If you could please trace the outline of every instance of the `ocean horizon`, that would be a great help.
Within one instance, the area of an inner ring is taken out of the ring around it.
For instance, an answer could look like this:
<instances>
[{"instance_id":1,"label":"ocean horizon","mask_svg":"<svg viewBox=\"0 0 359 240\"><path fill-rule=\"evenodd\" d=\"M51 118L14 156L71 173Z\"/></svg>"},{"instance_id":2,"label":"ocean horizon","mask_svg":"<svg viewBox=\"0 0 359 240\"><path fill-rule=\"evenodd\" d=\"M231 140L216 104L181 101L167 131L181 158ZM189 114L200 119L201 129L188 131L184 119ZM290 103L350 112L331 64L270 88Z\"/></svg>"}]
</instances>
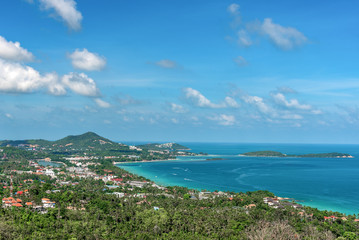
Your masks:
<instances>
[{"instance_id":1,"label":"ocean horizon","mask_svg":"<svg viewBox=\"0 0 359 240\"><path fill-rule=\"evenodd\" d=\"M348 214L359 214L359 208L359 162L359 145L353 144L299 144L249 143L181 143L196 153L204 152L209 154L208 156L180 157L173 161L128 163L116 165L128 171L145 177L161 185L170 186L176 185L201 190L211 190L242 192L261 190L269 190L278 196L293 198L302 204L322 210L336 211ZM311 158L289 157L284 158L276 157L246 157L238 155L252 151L264 151L267 150L277 151L288 154L328 153L333 152L348 153L355 158ZM221 158L221 160L215 160L207 161L211 158ZM134 144L139 142L131 142Z\"/></svg>"}]
</instances>

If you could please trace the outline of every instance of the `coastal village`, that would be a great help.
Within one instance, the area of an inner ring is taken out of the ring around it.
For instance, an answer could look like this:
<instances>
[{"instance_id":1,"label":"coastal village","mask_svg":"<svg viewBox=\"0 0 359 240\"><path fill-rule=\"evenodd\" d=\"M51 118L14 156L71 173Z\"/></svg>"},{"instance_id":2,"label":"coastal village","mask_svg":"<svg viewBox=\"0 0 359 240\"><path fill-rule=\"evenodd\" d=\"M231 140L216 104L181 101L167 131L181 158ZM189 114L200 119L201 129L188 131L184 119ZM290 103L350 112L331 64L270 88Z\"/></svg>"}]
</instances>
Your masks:
<instances>
[{"instance_id":1,"label":"coastal village","mask_svg":"<svg viewBox=\"0 0 359 240\"><path fill-rule=\"evenodd\" d=\"M109 202L117 202L122 212L127 208L131 209L135 206L142 211L150 211L150 215L162 214L169 211L173 204L191 206L192 211L208 211L236 213L243 218L250 219L257 214L270 214L279 219L286 214L294 218L308 223L319 224L329 228L334 226L350 226L350 229L359 229L359 219L354 215L348 215L326 211L322 212L300 204L293 199L274 196L271 192L263 191L243 193L201 190L201 191L181 187L161 186L143 177L132 174L116 166L117 161L133 161L138 159L145 160L142 155L133 153L129 154L111 155L100 154L96 155L87 151L65 156L60 159L52 160L51 155L42 154L33 154L27 158L26 153L41 153L37 145L16 147L10 146L0 147L0 151L3 156L0 162L0 195L2 199L2 210L7 211L28 211L34 214L39 214L46 217L52 215L59 219L65 218L67 213L85 213L92 210L95 206L105 210ZM168 149L158 150L144 149L140 147L130 146L131 150L140 153L144 151L148 152L150 157L173 154ZM176 154L189 154L180 150Z\"/></svg>"}]
</instances>

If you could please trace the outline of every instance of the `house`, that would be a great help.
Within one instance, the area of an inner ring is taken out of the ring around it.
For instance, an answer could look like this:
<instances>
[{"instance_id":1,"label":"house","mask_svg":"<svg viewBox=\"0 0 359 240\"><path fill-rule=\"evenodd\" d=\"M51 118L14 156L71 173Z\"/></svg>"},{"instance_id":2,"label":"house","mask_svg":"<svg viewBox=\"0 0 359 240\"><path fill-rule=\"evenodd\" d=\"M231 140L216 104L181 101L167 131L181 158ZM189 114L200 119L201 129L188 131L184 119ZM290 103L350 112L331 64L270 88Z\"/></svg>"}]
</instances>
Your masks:
<instances>
[{"instance_id":1,"label":"house","mask_svg":"<svg viewBox=\"0 0 359 240\"><path fill-rule=\"evenodd\" d=\"M51 178L55 178L56 176L53 170L49 169L46 169L44 174L51 177Z\"/></svg>"},{"instance_id":2,"label":"house","mask_svg":"<svg viewBox=\"0 0 359 240\"><path fill-rule=\"evenodd\" d=\"M113 178L112 181L116 184L118 184L122 182L123 180L123 178Z\"/></svg>"},{"instance_id":3,"label":"house","mask_svg":"<svg viewBox=\"0 0 359 240\"><path fill-rule=\"evenodd\" d=\"M333 216L328 216L330 217L324 216L324 220L327 221L325 220L330 220L334 221L339 217Z\"/></svg>"},{"instance_id":4,"label":"house","mask_svg":"<svg viewBox=\"0 0 359 240\"><path fill-rule=\"evenodd\" d=\"M43 207L46 208L54 208L55 206L55 202L51 202L50 199L46 198L42 198Z\"/></svg>"},{"instance_id":5,"label":"house","mask_svg":"<svg viewBox=\"0 0 359 240\"><path fill-rule=\"evenodd\" d=\"M112 192L114 193L109 193L115 195L119 198L121 198L125 196L125 193L119 192Z\"/></svg>"},{"instance_id":6,"label":"house","mask_svg":"<svg viewBox=\"0 0 359 240\"><path fill-rule=\"evenodd\" d=\"M256 205L254 204L250 204L244 207L246 208L249 209L247 208L251 209L252 207L256 207Z\"/></svg>"},{"instance_id":7,"label":"house","mask_svg":"<svg viewBox=\"0 0 359 240\"><path fill-rule=\"evenodd\" d=\"M134 187L138 187L140 188L144 187L144 185L148 184L147 182L135 181L129 181L126 183Z\"/></svg>"}]
</instances>

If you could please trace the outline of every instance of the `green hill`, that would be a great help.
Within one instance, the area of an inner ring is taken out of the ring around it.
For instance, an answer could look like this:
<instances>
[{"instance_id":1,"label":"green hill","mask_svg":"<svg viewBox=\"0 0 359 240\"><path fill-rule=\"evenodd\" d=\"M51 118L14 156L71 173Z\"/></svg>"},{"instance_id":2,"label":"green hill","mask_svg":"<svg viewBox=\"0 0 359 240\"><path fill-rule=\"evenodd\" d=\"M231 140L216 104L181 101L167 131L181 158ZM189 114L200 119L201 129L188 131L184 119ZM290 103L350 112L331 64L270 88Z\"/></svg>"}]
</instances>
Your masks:
<instances>
[{"instance_id":1,"label":"green hill","mask_svg":"<svg viewBox=\"0 0 359 240\"><path fill-rule=\"evenodd\" d=\"M102 149L110 146L112 147L120 144L113 142L110 140L106 138L100 136L95 133L91 132L88 132L80 135L71 135L56 141L52 142L52 145L59 146L69 147L74 148L85 148L89 147L94 148L100 148Z\"/></svg>"},{"instance_id":2,"label":"green hill","mask_svg":"<svg viewBox=\"0 0 359 240\"><path fill-rule=\"evenodd\" d=\"M128 146L114 142L106 138L100 136L92 132L88 132L80 135L71 135L56 141L49 141L40 139L24 140L17 140L13 141L9 140L0 141L0 146L11 146L23 148L32 148L39 149L47 151L61 151L59 152L67 151L82 151L90 149L95 150L124 150L129 150Z\"/></svg>"}]
</instances>

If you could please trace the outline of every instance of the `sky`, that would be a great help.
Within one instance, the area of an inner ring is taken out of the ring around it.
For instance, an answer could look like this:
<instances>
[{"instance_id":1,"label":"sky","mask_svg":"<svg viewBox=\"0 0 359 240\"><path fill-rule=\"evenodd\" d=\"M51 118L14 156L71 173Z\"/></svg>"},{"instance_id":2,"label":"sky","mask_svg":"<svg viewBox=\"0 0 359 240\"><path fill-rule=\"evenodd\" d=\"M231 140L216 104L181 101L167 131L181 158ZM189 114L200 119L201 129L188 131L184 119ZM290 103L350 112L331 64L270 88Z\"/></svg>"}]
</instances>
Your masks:
<instances>
[{"instance_id":1,"label":"sky","mask_svg":"<svg viewBox=\"0 0 359 240\"><path fill-rule=\"evenodd\" d=\"M132 1L114 0L10 0L2 2L0 9L0 139L28 139L39 138L53 140L90 131L116 141L232 142L289 143L326 143L359 144L359 28L359 2L354 0L342 1L273 1L245 0L241 1L215 0L136 0Z\"/></svg>"}]
</instances>

